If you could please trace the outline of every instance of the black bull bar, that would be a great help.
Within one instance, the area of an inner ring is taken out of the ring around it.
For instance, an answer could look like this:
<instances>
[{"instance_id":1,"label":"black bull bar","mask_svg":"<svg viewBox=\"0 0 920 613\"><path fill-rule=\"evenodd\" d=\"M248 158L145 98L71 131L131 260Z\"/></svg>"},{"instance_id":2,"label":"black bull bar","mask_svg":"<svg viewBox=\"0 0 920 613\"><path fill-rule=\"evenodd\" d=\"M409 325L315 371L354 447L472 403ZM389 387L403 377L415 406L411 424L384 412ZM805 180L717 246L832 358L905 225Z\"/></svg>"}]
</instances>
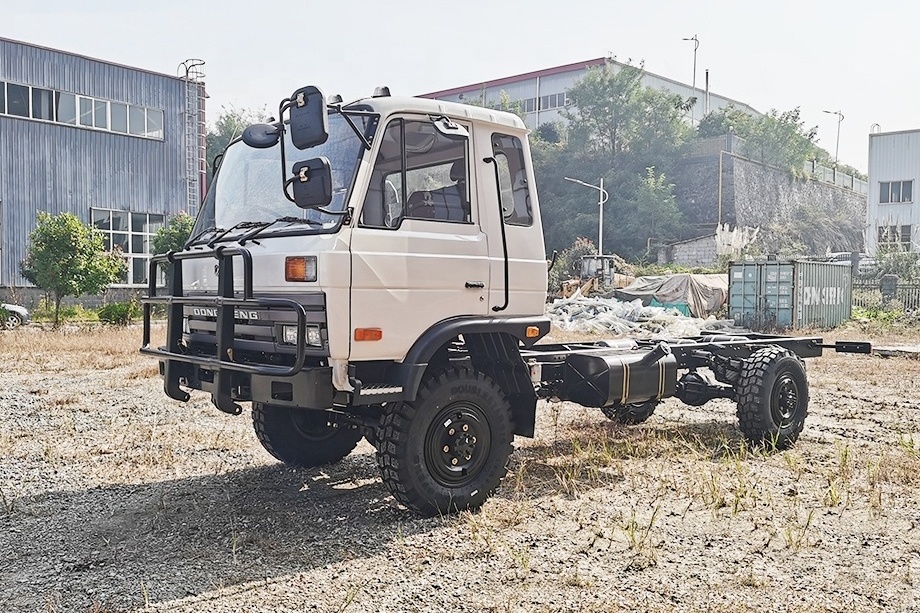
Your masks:
<instances>
[{"instance_id":1,"label":"black bull bar","mask_svg":"<svg viewBox=\"0 0 920 613\"><path fill-rule=\"evenodd\" d=\"M151 257L148 274L148 295L141 298L143 309L143 342L140 353L156 356L163 362L164 391L170 398L186 402L190 395L180 388L180 379L186 370L182 366L189 364L203 367L213 372L212 403L221 410L233 414L239 414L241 409L231 396L235 372L289 378L302 370L305 359L306 312L302 304L290 299L253 297L253 282L252 257L248 249L232 246L221 246L214 249L197 251L171 252ZM297 319L296 358L291 366L245 363L234 361L235 311L239 308L274 308L289 309L295 312ZM198 306L216 309L216 332L217 350L214 357L189 354L182 341L184 306ZM183 292L182 262L186 260L213 258L217 260L218 285L217 294L212 296L186 296ZM167 310L166 346L158 348L150 347L152 306L156 304L165 305ZM234 288L234 259L237 255L243 263L243 284L242 297L237 297ZM166 268L167 284L165 295L157 295L156 278L157 269L161 264Z\"/></svg>"}]
</instances>

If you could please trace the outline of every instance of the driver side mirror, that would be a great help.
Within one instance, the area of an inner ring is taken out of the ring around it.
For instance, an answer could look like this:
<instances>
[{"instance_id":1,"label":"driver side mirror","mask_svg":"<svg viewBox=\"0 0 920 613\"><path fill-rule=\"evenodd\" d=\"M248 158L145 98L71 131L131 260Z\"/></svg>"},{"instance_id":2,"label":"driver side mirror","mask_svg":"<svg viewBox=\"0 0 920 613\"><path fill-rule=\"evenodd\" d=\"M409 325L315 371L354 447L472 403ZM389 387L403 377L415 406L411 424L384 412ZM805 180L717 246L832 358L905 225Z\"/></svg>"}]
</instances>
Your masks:
<instances>
[{"instance_id":1,"label":"driver side mirror","mask_svg":"<svg viewBox=\"0 0 920 613\"><path fill-rule=\"evenodd\" d=\"M286 186L291 184L293 192L293 199L297 206L303 209L313 209L327 206L332 201L332 178L330 161L325 157L319 157L293 164L293 176L287 182Z\"/></svg>"},{"instance_id":2,"label":"driver side mirror","mask_svg":"<svg viewBox=\"0 0 920 613\"><path fill-rule=\"evenodd\" d=\"M292 142L296 148L302 150L325 143L328 138L328 117L325 98L321 90L314 86L305 86L295 91L290 98L290 130Z\"/></svg>"}]
</instances>

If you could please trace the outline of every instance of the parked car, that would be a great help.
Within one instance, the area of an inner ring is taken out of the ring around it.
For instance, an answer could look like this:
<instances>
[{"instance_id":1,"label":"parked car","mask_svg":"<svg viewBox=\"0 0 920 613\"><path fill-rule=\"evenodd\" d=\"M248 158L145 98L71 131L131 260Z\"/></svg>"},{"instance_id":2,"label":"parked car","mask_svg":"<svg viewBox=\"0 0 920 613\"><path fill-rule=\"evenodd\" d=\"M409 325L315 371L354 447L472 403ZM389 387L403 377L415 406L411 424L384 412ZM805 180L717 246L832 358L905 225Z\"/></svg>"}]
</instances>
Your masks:
<instances>
[{"instance_id":1,"label":"parked car","mask_svg":"<svg viewBox=\"0 0 920 613\"><path fill-rule=\"evenodd\" d=\"M5 329L10 330L17 328L22 325L27 325L30 321L30 315L27 309L17 305L2 303L0 306L5 310L6 314L2 322Z\"/></svg>"}]
</instances>

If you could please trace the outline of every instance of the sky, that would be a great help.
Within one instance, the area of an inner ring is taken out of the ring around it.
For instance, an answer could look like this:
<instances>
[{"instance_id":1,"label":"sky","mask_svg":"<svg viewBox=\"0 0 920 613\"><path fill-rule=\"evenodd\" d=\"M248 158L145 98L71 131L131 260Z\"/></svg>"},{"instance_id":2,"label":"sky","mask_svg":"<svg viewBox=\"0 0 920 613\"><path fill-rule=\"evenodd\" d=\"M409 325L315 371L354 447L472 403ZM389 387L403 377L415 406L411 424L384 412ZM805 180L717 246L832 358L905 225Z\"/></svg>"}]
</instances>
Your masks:
<instances>
[{"instance_id":1,"label":"sky","mask_svg":"<svg viewBox=\"0 0 920 613\"><path fill-rule=\"evenodd\" d=\"M920 128L920 80L917 76L920 59L920 3L915 0L832 1L668 0L566 0L562 1L468 0L447 3L434 0L255 2L239 0L66 0L0 0L0 36L173 75L181 62L192 57L205 60L209 118L214 119L221 108L276 109L279 100L307 83L350 100L370 94L377 85L388 85L394 95L415 95L610 55L621 61L644 62L647 71L690 84L693 76L694 44L681 39L697 35L697 86L702 89L705 70L709 69L711 91L746 103L762 112L799 107L807 129L816 125L819 144L833 155L839 142L839 161L867 171L868 135L876 123L883 132Z\"/></svg>"}]
</instances>

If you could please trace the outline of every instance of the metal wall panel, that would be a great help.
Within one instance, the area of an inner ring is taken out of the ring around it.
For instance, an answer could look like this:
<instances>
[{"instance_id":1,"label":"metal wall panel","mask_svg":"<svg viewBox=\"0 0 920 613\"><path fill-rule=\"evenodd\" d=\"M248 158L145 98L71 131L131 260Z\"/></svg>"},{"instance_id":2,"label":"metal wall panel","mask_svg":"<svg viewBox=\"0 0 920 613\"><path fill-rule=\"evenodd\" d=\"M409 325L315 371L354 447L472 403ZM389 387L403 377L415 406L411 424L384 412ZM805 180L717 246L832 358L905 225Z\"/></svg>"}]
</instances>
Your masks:
<instances>
[{"instance_id":1,"label":"metal wall panel","mask_svg":"<svg viewBox=\"0 0 920 613\"><path fill-rule=\"evenodd\" d=\"M164 137L162 141L61 124L0 115L0 200L2 207L2 252L0 256L0 285L22 285L26 283L19 274L19 262L25 257L29 232L34 228L37 212L44 211L53 214L69 211L88 224L91 208L106 208L136 212L175 215L186 207L186 180L184 132L185 82L177 78L6 40L0 39L0 81L8 81L164 110Z\"/></svg>"},{"instance_id":2,"label":"metal wall panel","mask_svg":"<svg viewBox=\"0 0 920 613\"><path fill-rule=\"evenodd\" d=\"M792 323L793 311L792 289L793 274L792 263L772 262L749 262L732 264L729 276L729 315L740 325L756 329L789 327Z\"/></svg>"},{"instance_id":3,"label":"metal wall panel","mask_svg":"<svg viewBox=\"0 0 920 613\"><path fill-rule=\"evenodd\" d=\"M912 250L917 250L920 243L920 208L917 203L920 186L920 129L898 132L869 134L868 179L868 206L865 242L867 253L875 257L878 245L878 227L912 225ZM913 181L913 190L912 201L908 203L889 203L881 204L879 200L880 182Z\"/></svg>"},{"instance_id":4,"label":"metal wall panel","mask_svg":"<svg viewBox=\"0 0 920 613\"><path fill-rule=\"evenodd\" d=\"M729 277L729 315L740 325L754 329L778 329L792 327L819 327L826 328L838 325L850 317L852 282L852 271L849 264L801 261L791 262L766 261L737 263L731 266Z\"/></svg>"},{"instance_id":5,"label":"metal wall panel","mask_svg":"<svg viewBox=\"0 0 920 613\"><path fill-rule=\"evenodd\" d=\"M849 262L838 263L797 261L795 265L795 292L794 299L796 327L813 327L828 328L836 326L850 318L852 298L852 266Z\"/></svg>"}]
</instances>

